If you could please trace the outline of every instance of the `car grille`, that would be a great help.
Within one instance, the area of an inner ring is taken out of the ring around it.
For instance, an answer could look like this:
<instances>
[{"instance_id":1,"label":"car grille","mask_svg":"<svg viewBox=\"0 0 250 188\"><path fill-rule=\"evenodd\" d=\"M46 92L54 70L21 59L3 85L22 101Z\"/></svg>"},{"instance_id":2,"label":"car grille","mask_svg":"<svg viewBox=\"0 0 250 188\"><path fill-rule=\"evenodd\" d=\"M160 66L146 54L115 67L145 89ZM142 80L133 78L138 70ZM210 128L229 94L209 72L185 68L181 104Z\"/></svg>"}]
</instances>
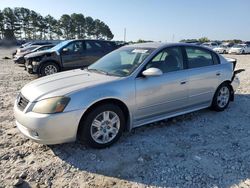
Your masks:
<instances>
[{"instance_id":1,"label":"car grille","mask_svg":"<svg viewBox=\"0 0 250 188\"><path fill-rule=\"evenodd\" d=\"M23 111L25 109L29 102L29 100L25 98L22 94L19 94L17 101L17 105L19 109Z\"/></svg>"}]
</instances>

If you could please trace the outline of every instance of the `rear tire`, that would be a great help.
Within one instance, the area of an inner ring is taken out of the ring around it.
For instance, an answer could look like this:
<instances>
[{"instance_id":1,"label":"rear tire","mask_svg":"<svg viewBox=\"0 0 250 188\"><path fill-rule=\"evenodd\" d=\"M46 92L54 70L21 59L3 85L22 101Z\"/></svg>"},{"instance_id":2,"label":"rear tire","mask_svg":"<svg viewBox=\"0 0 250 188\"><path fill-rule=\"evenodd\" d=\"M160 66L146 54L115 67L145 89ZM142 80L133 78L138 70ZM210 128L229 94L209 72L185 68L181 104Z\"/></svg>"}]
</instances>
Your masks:
<instances>
[{"instance_id":1,"label":"rear tire","mask_svg":"<svg viewBox=\"0 0 250 188\"><path fill-rule=\"evenodd\" d=\"M216 111L221 111L225 110L228 106L230 101L231 95L231 88L228 83L224 83L220 85L217 89L213 98L213 102L212 103L211 108Z\"/></svg>"},{"instance_id":2,"label":"rear tire","mask_svg":"<svg viewBox=\"0 0 250 188\"><path fill-rule=\"evenodd\" d=\"M60 69L58 65L56 63L52 62L49 62L45 63L45 64L41 66L40 70L40 74L41 76L45 76L49 75L54 74L60 71Z\"/></svg>"},{"instance_id":3,"label":"rear tire","mask_svg":"<svg viewBox=\"0 0 250 188\"><path fill-rule=\"evenodd\" d=\"M125 127L125 118L123 112L118 106L111 104L104 104L99 106L98 106L92 110L81 120L78 131L78 140L85 143L89 146L95 148L104 148L109 146L116 142L121 136L123 131Z\"/></svg>"}]
</instances>

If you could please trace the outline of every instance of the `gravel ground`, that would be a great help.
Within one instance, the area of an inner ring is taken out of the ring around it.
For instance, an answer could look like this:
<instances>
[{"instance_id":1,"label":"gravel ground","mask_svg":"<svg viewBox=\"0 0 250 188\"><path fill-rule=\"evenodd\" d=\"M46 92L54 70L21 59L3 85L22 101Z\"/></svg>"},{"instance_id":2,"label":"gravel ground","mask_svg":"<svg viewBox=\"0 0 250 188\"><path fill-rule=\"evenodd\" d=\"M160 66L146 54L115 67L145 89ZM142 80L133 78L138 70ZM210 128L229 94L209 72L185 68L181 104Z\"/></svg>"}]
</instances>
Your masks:
<instances>
[{"instance_id":1,"label":"gravel ground","mask_svg":"<svg viewBox=\"0 0 250 188\"><path fill-rule=\"evenodd\" d=\"M237 67L247 69L240 74L241 85L236 93L235 101L223 112L215 112L207 109L174 118L170 120L162 121L135 129L129 133L125 133L119 141L110 148L99 150L92 149L80 144L74 143L51 146L46 146L35 143L22 136L15 126L13 114L13 103L18 90L35 77L25 72L22 67L13 64L12 60L2 60L6 56L11 57L10 50L0 49L0 187L10 187L14 186L23 187L146 187L244 187L250 187L250 114L249 110L250 104L250 55L228 56L239 59Z\"/></svg>"}]
</instances>

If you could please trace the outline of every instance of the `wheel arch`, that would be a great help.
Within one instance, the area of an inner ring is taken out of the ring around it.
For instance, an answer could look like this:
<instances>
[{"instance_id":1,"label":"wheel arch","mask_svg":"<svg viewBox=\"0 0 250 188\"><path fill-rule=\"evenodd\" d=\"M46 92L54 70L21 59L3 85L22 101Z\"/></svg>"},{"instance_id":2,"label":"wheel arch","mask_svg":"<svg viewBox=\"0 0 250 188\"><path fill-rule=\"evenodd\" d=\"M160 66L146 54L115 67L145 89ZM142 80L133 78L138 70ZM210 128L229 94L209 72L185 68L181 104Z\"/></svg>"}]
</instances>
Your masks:
<instances>
[{"instance_id":1,"label":"wheel arch","mask_svg":"<svg viewBox=\"0 0 250 188\"><path fill-rule=\"evenodd\" d=\"M89 113L90 112L96 107L100 105L109 103L117 105L119 107L120 107L124 114L126 122L124 123L126 124L125 131L129 131L131 128L131 117L129 109L126 104L122 101L118 99L112 98L106 98L108 99L103 99L95 102L87 108L87 109L83 114L79 122L77 130L77 138L79 135L79 129L81 129L81 125L82 123L85 119Z\"/></svg>"},{"instance_id":2,"label":"wheel arch","mask_svg":"<svg viewBox=\"0 0 250 188\"><path fill-rule=\"evenodd\" d=\"M230 101L234 101L234 92L233 88L231 84L231 81L230 80L226 80L222 82L217 88L213 96L214 99L217 89L223 84L227 84L229 86L230 90Z\"/></svg>"},{"instance_id":3,"label":"wheel arch","mask_svg":"<svg viewBox=\"0 0 250 188\"><path fill-rule=\"evenodd\" d=\"M58 65L60 72L62 69L62 67L60 63L55 60L49 60L48 58L48 60L41 62L38 68L38 73L40 74L41 73L41 69L44 64L51 62L56 64L57 65Z\"/></svg>"}]
</instances>

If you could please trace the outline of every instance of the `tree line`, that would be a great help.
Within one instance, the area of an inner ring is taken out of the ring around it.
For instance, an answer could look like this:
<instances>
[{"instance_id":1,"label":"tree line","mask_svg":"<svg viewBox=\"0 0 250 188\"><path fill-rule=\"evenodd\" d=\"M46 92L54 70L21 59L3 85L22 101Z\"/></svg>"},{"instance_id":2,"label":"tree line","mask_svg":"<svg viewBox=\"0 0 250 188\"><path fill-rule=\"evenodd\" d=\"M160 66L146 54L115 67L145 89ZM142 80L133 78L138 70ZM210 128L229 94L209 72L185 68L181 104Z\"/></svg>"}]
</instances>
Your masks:
<instances>
[{"instance_id":1,"label":"tree line","mask_svg":"<svg viewBox=\"0 0 250 188\"><path fill-rule=\"evenodd\" d=\"M32 10L25 8L11 8L7 7L0 11L0 39L37 40L43 40L70 39L87 38L104 39L111 40L114 36L109 27L102 21L98 19L94 19L89 16L85 17L82 13L74 13L70 15L64 13L58 20L50 15L44 17L40 14Z\"/></svg>"},{"instance_id":2,"label":"tree line","mask_svg":"<svg viewBox=\"0 0 250 188\"><path fill-rule=\"evenodd\" d=\"M192 43L198 42L203 43L212 41L206 37L201 37L203 38L195 39L183 39L179 41L182 42L194 42ZM235 39L231 40L224 40L220 42L228 42L237 44L238 43L242 43L243 41L238 39Z\"/></svg>"}]
</instances>

